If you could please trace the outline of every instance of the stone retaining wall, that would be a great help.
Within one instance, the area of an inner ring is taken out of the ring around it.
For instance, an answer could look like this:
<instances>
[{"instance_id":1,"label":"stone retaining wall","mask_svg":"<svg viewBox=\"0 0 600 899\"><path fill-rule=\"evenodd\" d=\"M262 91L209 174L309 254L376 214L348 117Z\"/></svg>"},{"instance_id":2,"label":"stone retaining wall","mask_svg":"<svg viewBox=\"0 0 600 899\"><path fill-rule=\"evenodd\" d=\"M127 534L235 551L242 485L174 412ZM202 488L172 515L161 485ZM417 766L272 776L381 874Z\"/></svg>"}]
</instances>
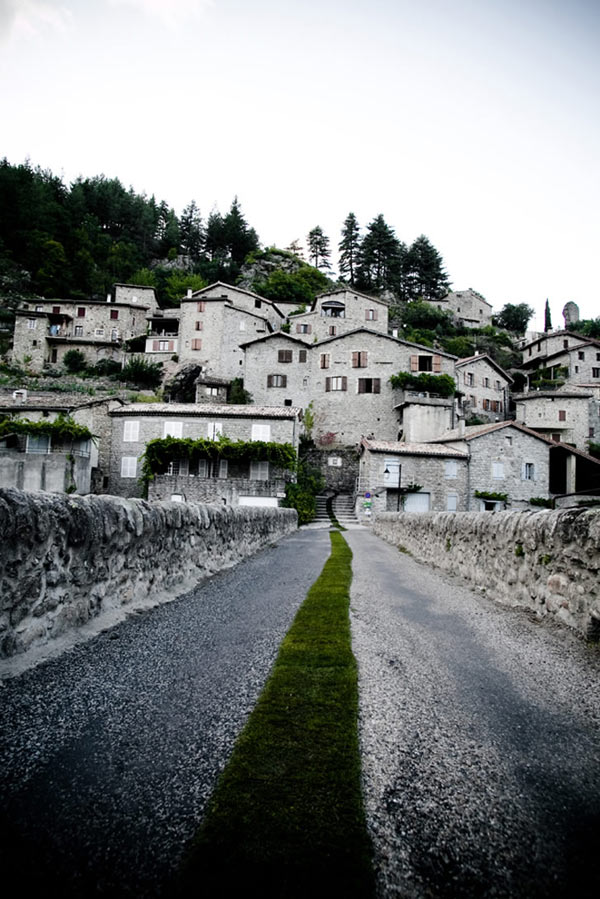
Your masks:
<instances>
[{"instance_id":1,"label":"stone retaining wall","mask_svg":"<svg viewBox=\"0 0 600 899\"><path fill-rule=\"evenodd\" d=\"M405 547L417 559L459 575L500 602L533 610L539 616L550 615L589 637L600 638L600 510L514 511L491 513L380 513L373 524L374 532L392 544Z\"/></svg>"},{"instance_id":2,"label":"stone retaining wall","mask_svg":"<svg viewBox=\"0 0 600 899\"><path fill-rule=\"evenodd\" d=\"M69 496L0 489L0 656L8 657L48 642L108 612L147 603L150 594L153 599L166 599L192 588L200 580L243 559L297 528L297 512L289 509L238 508L127 499L111 496Z\"/></svg>"}]
</instances>

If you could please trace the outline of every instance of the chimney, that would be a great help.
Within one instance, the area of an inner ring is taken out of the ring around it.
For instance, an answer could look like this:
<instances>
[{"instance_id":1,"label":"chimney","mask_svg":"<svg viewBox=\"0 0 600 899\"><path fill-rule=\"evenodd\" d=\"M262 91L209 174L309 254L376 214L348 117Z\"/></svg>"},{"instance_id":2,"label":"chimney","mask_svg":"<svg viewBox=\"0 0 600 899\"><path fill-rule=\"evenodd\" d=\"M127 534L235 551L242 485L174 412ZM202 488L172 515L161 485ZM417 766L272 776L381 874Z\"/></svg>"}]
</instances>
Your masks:
<instances>
[{"instance_id":1,"label":"chimney","mask_svg":"<svg viewBox=\"0 0 600 899\"><path fill-rule=\"evenodd\" d=\"M112 301L112 295L109 293L108 293L106 298L106 302L109 303L113 302Z\"/></svg>"},{"instance_id":2,"label":"chimney","mask_svg":"<svg viewBox=\"0 0 600 899\"><path fill-rule=\"evenodd\" d=\"M459 436L464 438L465 432L465 421L464 419L460 419L458 425Z\"/></svg>"},{"instance_id":3,"label":"chimney","mask_svg":"<svg viewBox=\"0 0 600 899\"><path fill-rule=\"evenodd\" d=\"M192 296L193 290L190 288L187 289L187 293L186 295L189 300Z\"/></svg>"},{"instance_id":4,"label":"chimney","mask_svg":"<svg viewBox=\"0 0 600 899\"><path fill-rule=\"evenodd\" d=\"M398 330L399 329L395 328L393 329L392 330L392 337L397 338L398 338Z\"/></svg>"}]
</instances>

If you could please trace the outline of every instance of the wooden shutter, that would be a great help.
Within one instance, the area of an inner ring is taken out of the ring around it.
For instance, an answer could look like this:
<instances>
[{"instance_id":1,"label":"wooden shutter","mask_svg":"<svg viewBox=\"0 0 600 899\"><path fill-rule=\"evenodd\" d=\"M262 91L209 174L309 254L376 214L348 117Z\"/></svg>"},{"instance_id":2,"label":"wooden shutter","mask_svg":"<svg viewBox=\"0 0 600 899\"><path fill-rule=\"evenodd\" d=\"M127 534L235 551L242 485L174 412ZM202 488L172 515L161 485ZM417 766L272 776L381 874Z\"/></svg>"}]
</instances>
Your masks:
<instances>
[{"instance_id":1,"label":"wooden shutter","mask_svg":"<svg viewBox=\"0 0 600 899\"><path fill-rule=\"evenodd\" d=\"M331 377L326 377L325 382L325 388L326 392L330 392L331 390Z\"/></svg>"},{"instance_id":2,"label":"wooden shutter","mask_svg":"<svg viewBox=\"0 0 600 899\"><path fill-rule=\"evenodd\" d=\"M205 302L203 301L199 301L197 304L197 311L200 312L204 312L205 310Z\"/></svg>"},{"instance_id":3,"label":"wooden shutter","mask_svg":"<svg viewBox=\"0 0 600 899\"><path fill-rule=\"evenodd\" d=\"M418 371L418 355L411 355L410 358L410 368L411 372L415 372Z\"/></svg>"},{"instance_id":4,"label":"wooden shutter","mask_svg":"<svg viewBox=\"0 0 600 899\"><path fill-rule=\"evenodd\" d=\"M361 394L365 393L365 379L359 377L358 382L358 393Z\"/></svg>"},{"instance_id":5,"label":"wooden shutter","mask_svg":"<svg viewBox=\"0 0 600 899\"><path fill-rule=\"evenodd\" d=\"M158 340L154 340L153 343L153 351L158 351L159 349L159 342Z\"/></svg>"},{"instance_id":6,"label":"wooden shutter","mask_svg":"<svg viewBox=\"0 0 600 899\"><path fill-rule=\"evenodd\" d=\"M442 361L441 356L437 355L433 355L433 372L436 373L440 373L441 371L441 367Z\"/></svg>"},{"instance_id":7,"label":"wooden shutter","mask_svg":"<svg viewBox=\"0 0 600 899\"><path fill-rule=\"evenodd\" d=\"M312 326L313 325L309 324L306 326L306 330L305 333L310 334L312 333Z\"/></svg>"},{"instance_id":8,"label":"wooden shutter","mask_svg":"<svg viewBox=\"0 0 600 899\"><path fill-rule=\"evenodd\" d=\"M301 324L297 323L296 326L296 333L302 333L302 328Z\"/></svg>"},{"instance_id":9,"label":"wooden shutter","mask_svg":"<svg viewBox=\"0 0 600 899\"><path fill-rule=\"evenodd\" d=\"M307 350L299 350L299 356L298 361L301 363L305 363L307 360Z\"/></svg>"},{"instance_id":10,"label":"wooden shutter","mask_svg":"<svg viewBox=\"0 0 600 899\"><path fill-rule=\"evenodd\" d=\"M202 347L202 340L200 339L192 339L192 350L200 350Z\"/></svg>"},{"instance_id":11,"label":"wooden shutter","mask_svg":"<svg viewBox=\"0 0 600 899\"><path fill-rule=\"evenodd\" d=\"M280 375L281 383L282 381L281 386L285 388L287 385L287 375Z\"/></svg>"},{"instance_id":12,"label":"wooden shutter","mask_svg":"<svg viewBox=\"0 0 600 899\"><path fill-rule=\"evenodd\" d=\"M201 321L196 321L195 324L195 330L198 331L203 330L203 322Z\"/></svg>"},{"instance_id":13,"label":"wooden shutter","mask_svg":"<svg viewBox=\"0 0 600 899\"><path fill-rule=\"evenodd\" d=\"M267 386L268 388L273 387L273 375L268 375L267 380Z\"/></svg>"},{"instance_id":14,"label":"wooden shutter","mask_svg":"<svg viewBox=\"0 0 600 899\"><path fill-rule=\"evenodd\" d=\"M170 340L172 341L168 341L168 351L171 352L174 350L174 341Z\"/></svg>"},{"instance_id":15,"label":"wooden shutter","mask_svg":"<svg viewBox=\"0 0 600 899\"><path fill-rule=\"evenodd\" d=\"M342 390L345 391L347 390L347 378L348 377L344 376L342 378Z\"/></svg>"},{"instance_id":16,"label":"wooden shutter","mask_svg":"<svg viewBox=\"0 0 600 899\"><path fill-rule=\"evenodd\" d=\"M373 378L373 393L375 393L379 394L380 392L380 380L379 378L375 378L374 380Z\"/></svg>"},{"instance_id":17,"label":"wooden shutter","mask_svg":"<svg viewBox=\"0 0 600 899\"><path fill-rule=\"evenodd\" d=\"M352 355L352 367L357 368L355 367L359 367L360 363L359 359L361 355L357 352L353 352Z\"/></svg>"}]
</instances>

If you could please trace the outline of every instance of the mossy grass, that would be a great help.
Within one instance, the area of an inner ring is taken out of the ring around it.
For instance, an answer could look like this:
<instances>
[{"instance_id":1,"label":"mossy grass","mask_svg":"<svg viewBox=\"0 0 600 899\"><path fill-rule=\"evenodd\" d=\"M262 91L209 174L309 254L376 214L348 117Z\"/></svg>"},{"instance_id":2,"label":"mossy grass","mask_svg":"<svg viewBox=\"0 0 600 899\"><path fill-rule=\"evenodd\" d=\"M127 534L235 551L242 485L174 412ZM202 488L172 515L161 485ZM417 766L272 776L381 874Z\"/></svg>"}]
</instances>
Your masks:
<instances>
[{"instance_id":1,"label":"mossy grass","mask_svg":"<svg viewBox=\"0 0 600 899\"><path fill-rule=\"evenodd\" d=\"M365 825L361 788L358 737L358 692L356 663L352 653L349 617L349 595L352 553L340 532L330 532L332 552L319 577L311 588L281 646L274 668L212 797L206 815L181 872L180 895L234 896L255 892L262 897L285 899L312 897L365 897L374 895L370 844Z\"/></svg>"}]
</instances>

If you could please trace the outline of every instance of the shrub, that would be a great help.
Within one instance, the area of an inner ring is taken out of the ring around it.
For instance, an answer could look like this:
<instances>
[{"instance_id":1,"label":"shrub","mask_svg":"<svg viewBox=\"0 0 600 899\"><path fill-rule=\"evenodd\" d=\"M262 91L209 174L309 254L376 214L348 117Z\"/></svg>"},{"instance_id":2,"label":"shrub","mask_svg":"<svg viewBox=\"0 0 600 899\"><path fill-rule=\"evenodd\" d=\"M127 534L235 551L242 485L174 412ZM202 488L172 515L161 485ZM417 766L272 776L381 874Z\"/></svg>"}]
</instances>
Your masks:
<instances>
[{"instance_id":1,"label":"shrub","mask_svg":"<svg viewBox=\"0 0 600 899\"><path fill-rule=\"evenodd\" d=\"M153 388L158 386L161 382L162 374L162 367L160 363L153 363L140 356L134 356L125 365L121 373L121 380L141 386Z\"/></svg>"},{"instance_id":2,"label":"shrub","mask_svg":"<svg viewBox=\"0 0 600 899\"><path fill-rule=\"evenodd\" d=\"M63 358L63 364L67 371L73 373L82 371L86 369L87 363L85 355L79 350L75 349L71 349L66 352Z\"/></svg>"}]
</instances>

